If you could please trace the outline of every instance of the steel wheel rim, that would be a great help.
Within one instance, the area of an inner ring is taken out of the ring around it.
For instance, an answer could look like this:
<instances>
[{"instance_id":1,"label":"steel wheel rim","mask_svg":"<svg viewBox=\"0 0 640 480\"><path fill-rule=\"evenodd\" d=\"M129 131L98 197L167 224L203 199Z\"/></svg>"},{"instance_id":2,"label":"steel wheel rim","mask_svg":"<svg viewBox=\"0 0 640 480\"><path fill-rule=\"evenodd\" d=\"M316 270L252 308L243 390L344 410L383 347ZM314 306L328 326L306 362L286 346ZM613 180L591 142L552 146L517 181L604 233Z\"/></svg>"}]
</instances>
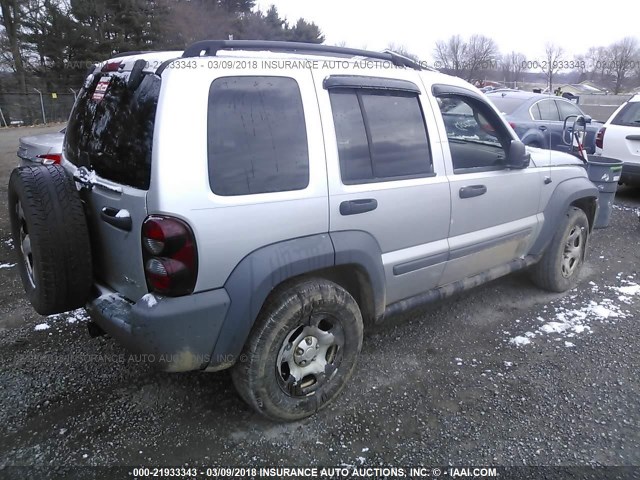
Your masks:
<instances>
[{"instance_id":1,"label":"steel wheel rim","mask_svg":"<svg viewBox=\"0 0 640 480\"><path fill-rule=\"evenodd\" d=\"M324 314L312 314L307 323L298 325L287 334L279 351L275 366L278 383L283 392L291 397L304 397L313 395L333 378L336 374L343 358L344 332L342 325L333 315Z\"/></svg>"},{"instance_id":2,"label":"steel wheel rim","mask_svg":"<svg viewBox=\"0 0 640 480\"><path fill-rule=\"evenodd\" d=\"M31 246L31 240L23 210L19 200L16 204L16 212L19 223L19 230L20 240L19 244L22 257L25 267L28 279L32 287L35 288L35 266L33 260L33 254Z\"/></svg>"},{"instance_id":3,"label":"steel wheel rim","mask_svg":"<svg viewBox=\"0 0 640 480\"><path fill-rule=\"evenodd\" d=\"M571 229L564 247L563 252L561 266L561 273L566 278L571 277L581 262L585 243L585 238L582 227L575 225Z\"/></svg>"}]
</instances>

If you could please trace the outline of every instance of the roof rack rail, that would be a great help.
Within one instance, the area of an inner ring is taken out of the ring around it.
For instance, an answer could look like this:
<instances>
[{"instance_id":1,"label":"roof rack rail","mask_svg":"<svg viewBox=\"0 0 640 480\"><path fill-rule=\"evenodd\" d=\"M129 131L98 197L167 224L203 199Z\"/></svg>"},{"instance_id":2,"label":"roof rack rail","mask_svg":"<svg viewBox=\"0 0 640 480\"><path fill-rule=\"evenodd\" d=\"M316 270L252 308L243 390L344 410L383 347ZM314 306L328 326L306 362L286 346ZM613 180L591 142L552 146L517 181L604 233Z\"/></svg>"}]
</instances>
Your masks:
<instances>
[{"instance_id":1,"label":"roof rack rail","mask_svg":"<svg viewBox=\"0 0 640 480\"><path fill-rule=\"evenodd\" d=\"M407 67L422 71L423 66L415 61L391 51L378 52L361 49L357 49L309 43L277 41L247 40L205 40L193 43L184 50L183 57L197 57L202 55L215 56L219 50L264 50L290 52L323 54L322 53L364 57L392 62L396 66Z\"/></svg>"},{"instance_id":2,"label":"roof rack rail","mask_svg":"<svg viewBox=\"0 0 640 480\"><path fill-rule=\"evenodd\" d=\"M136 55L145 53L149 53L149 51L128 51L124 52L121 52L111 56L110 58L118 58L128 56Z\"/></svg>"}]
</instances>

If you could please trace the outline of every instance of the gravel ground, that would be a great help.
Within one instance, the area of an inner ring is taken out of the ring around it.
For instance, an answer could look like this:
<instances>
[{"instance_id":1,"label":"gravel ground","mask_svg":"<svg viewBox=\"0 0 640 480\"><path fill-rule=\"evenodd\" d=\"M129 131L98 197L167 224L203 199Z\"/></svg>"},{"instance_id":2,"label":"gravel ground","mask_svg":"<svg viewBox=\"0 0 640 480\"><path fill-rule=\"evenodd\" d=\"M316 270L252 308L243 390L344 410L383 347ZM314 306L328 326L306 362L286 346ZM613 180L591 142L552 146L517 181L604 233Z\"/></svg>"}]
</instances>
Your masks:
<instances>
[{"instance_id":1,"label":"gravel ground","mask_svg":"<svg viewBox=\"0 0 640 480\"><path fill-rule=\"evenodd\" d=\"M153 371L109 338L89 338L84 310L47 318L38 316L26 302L15 265L6 210L6 188L19 136L48 129L13 129L0 131L0 447L0 466L225 465L329 465L333 466L420 465L640 465L640 338L637 319L640 315L640 262L640 190L621 188L610 228L595 233L579 287L563 295L551 294L535 289L524 274L512 275L456 297L409 314L367 334L359 364L352 381L338 400L314 417L294 424L273 424L257 416L236 396L228 374L166 374Z\"/></svg>"}]
</instances>

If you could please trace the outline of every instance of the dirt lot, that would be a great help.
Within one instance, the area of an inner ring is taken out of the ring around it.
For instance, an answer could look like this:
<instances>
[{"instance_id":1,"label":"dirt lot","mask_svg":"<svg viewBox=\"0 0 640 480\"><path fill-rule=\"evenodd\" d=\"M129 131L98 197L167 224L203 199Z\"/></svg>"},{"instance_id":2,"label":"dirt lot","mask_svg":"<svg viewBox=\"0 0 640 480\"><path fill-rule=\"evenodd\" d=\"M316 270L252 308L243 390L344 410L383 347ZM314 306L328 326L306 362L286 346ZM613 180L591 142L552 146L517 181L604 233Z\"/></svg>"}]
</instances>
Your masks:
<instances>
[{"instance_id":1,"label":"dirt lot","mask_svg":"<svg viewBox=\"0 0 640 480\"><path fill-rule=\"evenodd\" d=\"M0 450L0 468L18 465L328 465L332 466L421 465L640 465L640 286L640 224L637 217L640 206L640 190L620 189L610 229L595 232L580 287L562 296L541 292L522 273L507 277L450 300L410 314L366 336L362 355L352 382L337 401L315 417L299 423L279 425L261 419L240 401L227 374L160 374L132 358L109 337L89 338L83 311L46 318L35 314L25 299L16 268L6 209L7 178L16 162L17 137L47 129L0 130Z\"/></svg>"}]
</instances>

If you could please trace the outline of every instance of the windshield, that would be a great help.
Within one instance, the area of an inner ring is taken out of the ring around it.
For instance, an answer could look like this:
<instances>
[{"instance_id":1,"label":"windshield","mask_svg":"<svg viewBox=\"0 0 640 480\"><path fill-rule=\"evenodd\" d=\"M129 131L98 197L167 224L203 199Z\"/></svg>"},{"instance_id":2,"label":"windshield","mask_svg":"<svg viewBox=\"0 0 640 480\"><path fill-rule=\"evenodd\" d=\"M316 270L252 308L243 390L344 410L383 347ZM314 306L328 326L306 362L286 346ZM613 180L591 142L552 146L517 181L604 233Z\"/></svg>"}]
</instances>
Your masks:
<instances>
[{"instance_id":1,"label":"windshield","mask_svg":"<svg viewBox=\"0 0 640 480\"><path fill-rule=\"evenodd\" d=\"M160 78L154 75L145 75L137 87L129 87L126 76L115 74L110 75L97 73L87 88L82 89L74 106L67 128L65 140L65 158L78 167L83 166L93 170L101 177L122 184L145 190L149 188L151 167L151 152L156 109L160 86Z\"/></svg>"}]
</instances>

